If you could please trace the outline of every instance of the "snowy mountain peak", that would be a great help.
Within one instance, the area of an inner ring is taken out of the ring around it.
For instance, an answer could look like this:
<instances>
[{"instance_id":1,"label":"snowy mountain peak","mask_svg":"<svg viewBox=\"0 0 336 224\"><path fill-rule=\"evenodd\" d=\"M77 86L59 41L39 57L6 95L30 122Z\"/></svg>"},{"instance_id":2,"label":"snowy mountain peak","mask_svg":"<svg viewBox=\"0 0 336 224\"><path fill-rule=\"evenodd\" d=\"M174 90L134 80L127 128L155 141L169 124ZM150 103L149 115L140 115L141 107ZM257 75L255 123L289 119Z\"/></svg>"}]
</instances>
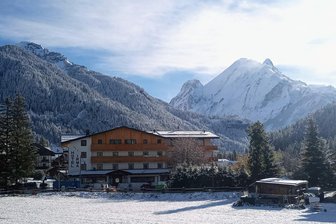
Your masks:
<instances>
[{"instance_id":1,"label":"snowy mountain peak","mask_svg":"<svg viewBox=\"0 0 336 224\"><path fill-rule=\"evenodd\" d=\"M272 61L268 58L264 60L266 61L263 62L264 65L268 65L272 67L274 67L274 65Z\"/></svg>"},{"instance_id":2,"label":"snowy mountain peak","mask_svg":"<svg viewBox=\"0 0 336 224\"><path fill-rule=\"evenodd\" d=\"M41 45L31 42L23 41L18 43L15 45L30 52L38 56L43 56L49 53L49 51L48 49L44 49Z\"/></svg>"},{"instance_id":3,"label":"snowy mountain peak","mask_svg":"<svg viewBox=\"0 0 336 224\"><path fill-rule=\"evenodd\" d=\"M182 93L183 92L187 91L191 89L197 89L195 88L203 87L203 86L199 80L193 79L195 80L189 80L185 83L183 85L181 89Z\"/></svg>"},{"instance_id":4,"label":"snowy mountain peak","mask_svg":"<svg viewBox=\"0 0 336 224\"><path fill-rule=\"evenodd\" d=\"M286 126L294 122L312 112L336 100L336 92L335 88L311 87L300 81L295 81L284 75L275 67L270 59L266 59L263 64L243 57L235 62L220 74L204 86L198 85L197 88L192 88L192 83L185 83L180 92L177 96L173 98L170 104L176 108L190 111L211 116L225 116L236 115L240 117L254 121L258 120L264 122L269 129L274 129Z\"/></svg>"},{"instance_id":5,"label":"snowy mountain peak","mask_svg":"<svg viewBox=\"0 0 336 224\"><path fill-rule=\"evenodd\" d=\"M72 65L72 63L63 55L59 53L55 52L51 52L47 49L42 47L41 45L31 42L24 41L17 44L15 45L17 46L45 60L46 60L51 63L55 64L64 71L64 67L68 65Z\"/></svg>"},{"instance_id":6,"label":"snowy mountain peak","mask_svg":"<svg viewBox=\"0 0 336 224\"><path fill-rule=\"evenodd\" d=\"M188 98L189 101L193 99L189 99L188 96L191 95L195 95L198 90L203 88L203 86L199 80L193 79L195 80L190 80L183 84L183 85L178 95L171 100L171 104L175 105L182 104L187 105L191 103L181 102L180 103L179 99L183 99ZM183 109L187 110L189 109L185 108Z\"/></svg>"}]
</instances>

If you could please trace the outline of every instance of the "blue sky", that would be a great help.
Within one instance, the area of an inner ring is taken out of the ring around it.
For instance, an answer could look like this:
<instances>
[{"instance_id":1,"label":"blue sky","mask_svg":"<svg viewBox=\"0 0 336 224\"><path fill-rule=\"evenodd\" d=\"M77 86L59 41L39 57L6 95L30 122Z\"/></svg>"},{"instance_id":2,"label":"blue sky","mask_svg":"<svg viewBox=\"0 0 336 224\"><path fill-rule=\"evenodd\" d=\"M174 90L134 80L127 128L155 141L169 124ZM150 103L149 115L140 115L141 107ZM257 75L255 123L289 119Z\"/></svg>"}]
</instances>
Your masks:
<instances>
[{"instance_id":1,"label":"blue sky","mask_svg":"<svg viewBox=\"0 0 336 224\"><path fill-rule=\"evenodd\" d=\"M184 82L191 79L199 79L204 85L238 59L244 57L263 62L265 58L271 58L274 64L288 76L312 84L324 84L336 86L336 68L335 64L336 44L336 0L282 0L202 0L198 1L162 0L79 0L75 1L57 0L0 0L0 45L11 44L21 41L32 41L52 50L60 52L68 57L70 61L87 66L90 69L109 75L122 77L139 85L152 95L168 102L172 97L176 95Z\"/></svg>"}]
</instances>

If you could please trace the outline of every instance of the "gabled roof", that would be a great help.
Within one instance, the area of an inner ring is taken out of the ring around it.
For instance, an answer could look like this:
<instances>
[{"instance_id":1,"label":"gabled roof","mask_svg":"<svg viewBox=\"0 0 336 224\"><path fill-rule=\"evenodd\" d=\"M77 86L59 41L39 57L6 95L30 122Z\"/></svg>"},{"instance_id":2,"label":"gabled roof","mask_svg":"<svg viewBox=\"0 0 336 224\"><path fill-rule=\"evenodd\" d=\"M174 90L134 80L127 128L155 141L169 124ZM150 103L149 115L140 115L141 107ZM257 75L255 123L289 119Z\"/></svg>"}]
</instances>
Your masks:
<instances>
[{"instance_id":1,"label":"gabled roof","mask_svg":"<svg viewBox=\"0 0 336 224\"><path fill-rule=\"evenodd\" d=\"M262 179L258 181L255 182L258 183L263 183L268 184L283 185L292 186L296 186L304 184L308 184L308 181L306 180L293 180L278 178L265 178L267 179Z\"/></svg>"},{"instance_id":2,"label":"gabled roof","mask_svg":"<svg viewBox=\"0 0 336 224\"><path fill-rule=\"evenodd\" d=\"M33 145L37 150L37 154L41 156L55 156L55 153L49 149L37 143L33 143Z\"/></svg>"},{"instance_id":3,"label":"gabled roof","mask_svg":"<svg viewBox=\"0 0 336 224\"><path fill-rule=\"evenodd\" d=\"M120 126L118 127L117 127L103 131L87 135L78 135L77 137L74 135L67 135L63 136L66 138L61 137L61 143L65 143L78 140L80 139L84 139L85 138L90 137L101 134L115 130L123 128L130 129L135 131L142 132L148 134L154 134L149 132L148 132L133 128L132 128L125 126ZM69 137L67 139L67 136L71 136Z\"/></svg>"},{"instance_id":4,"label":"gabled roof","mask_svg":"<svg viewBox=\"0 0 336 224\"><path fill-rule=\"evenodd\" d=\"M61 138L61 142L65 142L70 141L75 139L79 139L80 138L85 137L85 135L62 135Z\"/></svg>"},{"instance_id":5,"label":"gabled roof","mask_svg":"<svg viewBox=\"0 0 336 224\"><path fill-rule=\"evenodd\" d=\"M124 128L130 129L136 131L141 132L159 137L166 138L219 138L218 136L210 132L204 131L155 131L157 130L151 131L143 131L138 129L132 128L125 126L121 126L115 128L100 132L91 134L89 135L66 135L61 137L61 143L65 143L85 138L90 137L108 132L119 129Z\"/></svg>"},{"instance_id":6,"label":"gabled roof","mask_svg":"<svg viewBox=\"0 0 336 224\"><path fill-rule=\"evenodd\" d=\"M166 138L219 138L219 136L207 131L153 131L153 133Z\"/></svg>"}]
</instances>

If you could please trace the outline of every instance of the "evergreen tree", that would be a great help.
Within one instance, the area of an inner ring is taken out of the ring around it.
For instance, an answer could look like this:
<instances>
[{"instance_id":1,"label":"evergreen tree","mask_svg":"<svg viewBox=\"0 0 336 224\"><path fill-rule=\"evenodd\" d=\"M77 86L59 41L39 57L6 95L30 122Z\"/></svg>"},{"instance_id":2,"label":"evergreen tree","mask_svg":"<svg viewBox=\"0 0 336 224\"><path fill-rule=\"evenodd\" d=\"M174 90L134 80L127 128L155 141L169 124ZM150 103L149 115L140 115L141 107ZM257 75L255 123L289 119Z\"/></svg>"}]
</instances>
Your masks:
<instances>
[{"instance_id":1,"label":"evergreen tree","mask_svg":"<svg viewBox=\"0 0 336 224\"><path fill-rule=\"evenodd\" d=\"M13 126L12 111L12 102L8 99L5 100L5 105L1 105L0 110L0 186L5 186L9 184L11 173L11 166L9 165L12 161L10 156L12 149L12 145L10 144L11 136L12 132L13 134Z\"/></svg>"},{"instance_id":2,"label":"evergreen tree","mask_svg":"<svg viewBox=\"0 0 336 224\"><path fill-rule=\"evenodd\" d=\"M267 144L265 144L265 146L262 151L263 171L263 177L272 177L276 176L279 172L278 168L275 162L274 155L274 151L273 151L268 143L268 138L267 140Z\"/></svg>"},{"instance_id":3,"label":"evergreen tree","mask_svg":"<svg viewBox=\"0 0 336 224\"><path fill-rule=\"evenodd\" d=\"M18 95L13 101L9 100L6 100L6 104L1 111L0 121L1 120L0 131L1 153L5 163L1 164L1 181L3 185L6 185L17 182L21 178L27 177L33 172L35 163L35 151L32 145L33 138L29 124L29 119L25 109L24 98Z\"/></svg>"},{"instance_id":4,"label":"evergreen tree","mask_svg":"<svg viewBox=\"0 0 336 224\"><path fill-rule=\"evenodd\" d=\"M251 177L251 181L255 181L264 178L269 177L273 177L277 175L277 169L274 161L273 152L271 149L267 135L265 131L262 123L258 121L250 126L248 131L248 135L250 139L249 149L248 166L250 173Z\"/></svg>"},{"instance_id":5,"label":"evergreen tree","mask_svg":"<svg viewBox=\"0 0 336 224\"><path fill-rule=\"evenodd\" d=\"M324 151L326 147L322 139L318 137L318 130L314 120L311 118L309 118L307 124L304 143L302 156L301 161L301 169L298 171L300 176L306 178L311 186L320 186L329 187L333 184L332 182L334 179L334 175L331 169L330 163L328 161L325 156Z\"/></svg>"}]
</instances>

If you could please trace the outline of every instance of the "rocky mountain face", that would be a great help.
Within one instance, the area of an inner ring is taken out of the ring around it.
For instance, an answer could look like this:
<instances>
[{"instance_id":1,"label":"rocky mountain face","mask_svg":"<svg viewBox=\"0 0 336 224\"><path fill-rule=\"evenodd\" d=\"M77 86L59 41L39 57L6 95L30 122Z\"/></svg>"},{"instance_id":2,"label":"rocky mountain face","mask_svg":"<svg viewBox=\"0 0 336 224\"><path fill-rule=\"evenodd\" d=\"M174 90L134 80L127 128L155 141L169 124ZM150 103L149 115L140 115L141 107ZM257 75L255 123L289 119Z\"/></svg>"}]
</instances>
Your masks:
<instances>
[{"instance_id":1,"label":"rocky mountain face","mask_svg":"<svg viewBox=\"0 0 336 224\"><path fill-rule=\"evenodd\" d=\"M214 116L222 116L235 115L248 120L255 121L259 120L264 123L269 130L272 130L284 127L296 121L336 100L336 89L330 86L316 86L308 85L303 82L293 80L282 74L273 64L271 60L267 59L262 64L255 61L243 58L236 61L222 73L216 77L204 86L197 80L188 81L183 86L179 94L171 100L170 105L178 109L195 112L203 115Z\"/></svg>"},{"instance_id":2,"label":"rocky mountain face","mask_svg":"<svg viewBox=\"0 0 336 224\"><path fill-rule=\"evenodd\" d=\"M248 125L247 121L231 117L222 118L216 117L211 118L193 113L179 110L174 108L168 104L147 94L141 87L120 78L107 76L90 70L83 66L72 63L64 56L56 52L52 52L35 43L23 42L15 46L9 45L0 47L0 105L7 98L19 93L25 97L29 113L35 134L47 138L51 143L59 144L61 133L82 134L89 130L93 133L124 125L145 130L209 130L214 132L222 138L219 142L221 149L242 150L246 147L246 135L245 130Z\"/></svg>"}]
</instances>

